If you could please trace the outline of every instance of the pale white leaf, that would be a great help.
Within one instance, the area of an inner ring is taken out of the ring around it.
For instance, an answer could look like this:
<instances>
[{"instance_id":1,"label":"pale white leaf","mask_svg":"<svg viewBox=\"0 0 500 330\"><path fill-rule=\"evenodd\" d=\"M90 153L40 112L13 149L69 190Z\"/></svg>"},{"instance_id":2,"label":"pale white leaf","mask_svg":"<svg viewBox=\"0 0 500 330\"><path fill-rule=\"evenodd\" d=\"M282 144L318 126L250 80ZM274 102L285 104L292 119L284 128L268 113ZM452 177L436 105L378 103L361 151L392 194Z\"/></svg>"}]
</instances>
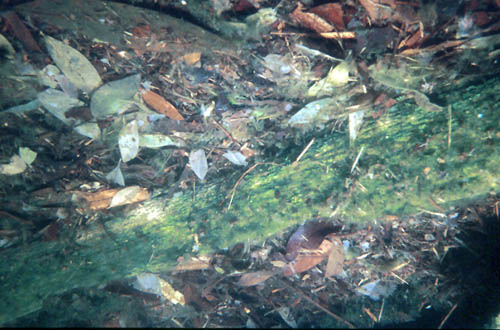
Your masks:
<instances>
[{"instance_id":1,"label":"pale white leaf","mask_svg":"<svg viewBox=\"0 0 500 330\"><path fill-rule=\"evenodd\" d=\"M26 163L22 159L22 158L17 155L13 155L10 160L10 164L0 165L0 173L2 174L9 175L13 175L21 173L25 171L27 167Z\"/></svg>"},{"instance_id":2,"label":"pale white leaf","mask_svg":"<svg viewBox=\"0 0 500 330\"><path fill-rule=\"evenodd\" d=\"M22 159L27 165L31 165L34 160L36 159L37 155L37 153L26 147L20 147L19 150L19 154Z\"/></svg>"},{"instance_id":3,"label":"pale white leaf","mask_svg":"<svg viewBox=\"0 0 500 330\"><path fill-rule=\"evenodd\" d=\"M358 111L349 114L349 136L351 144L356 138L359 131L359 129L362 123L363 123L364 111Z\"/></svg>"},{"instance_id":4,"label":"pale white leaf","mask_svg":"<svg viewBox=\"0 0 500 330\"><path fill-rule=\"evenodd\" d=\"M160 278L157 275L149 273L144 273L142 274L137 276L137 277L136 281L132 284L134 288L140 291L155 294L159 296L162 294Z\"/></svg>"},{"instance_id":5,"label":"pale white leaf","mask_svg":"<svg viewBox=\"0 0 500 330\"><path fill-rule=\"evenodd\" d=\"M108 208L110 208L123 205L133 203L137 195L142 191L141 187L137 186L131 186L122 189L115 194L112 199Z\"/></svg>"},{"instance_id":6,"label":"pale white leaf","mask_svg":"<svg viewBox=\"0 0 500 330\"><path fill-rule=\"evenodd\" d=\"M203 150L199 149L195 151L191 151L191 152L189 156L189 163L193 171L200 180L203 180L207 172L208 168L208 166L205 154Z\"/></svg>"},{"instance_id":7,"label":"pale white leaf","mask_svg":"<svg viewBox=\"0 0 500 330\"><path fill-rule=\"evenodd\" d=\"M117 185L123 186L125 185L124 178L120 168L120 162L111 172L106 175L106 178L109 182L119 184Z\"/></svg>"},{"instance_id":8,"label":"pale white leaf","mask_svg":"<svg viewBox=\"0 0 500 330\"><path fill-rule=\"evenodd\" d=\"M229 160L232 163L236 165L242 166L246 166L248 164L246 160L246 157L238 151L236 151L228 150L223 156Z\"/></svg>"},{"instance_id":9,"label":"pale white leaf","mask_svg":"<svg viewBox=\"0 0 500 330\"><path fill-rule=\"evenodd\" d=\"M99 127L97 123L85 123L75 127L74 130L78 133L84 136L88 137L92 139L96 139L100 137L101 132Z\"/></svg>"},{"instance_id":10,"label":"pale white leaf","mask_svg":"<svg viewBox=\"0 0 500 330\"><path fill-rule=\"evenodd\" d=\"M133 120L121 129L119 136L119 147L122 159L124 162L128 162L137 156L139 149L139 141L138 124L136 120Z\"/></svg>"},{"instance_id":11,"label":"pale white leaf","mask_svg":"<svg viewBox=\"0 0 500 330\"><path fill-rule=\"evenodd\" d=\"M139 144L141 147L152 148L158 148L166 146L186 147L186 144L182 139L174 137L170 137L165 135L159 134L142 134L139 139Z\"/></svg>"}]
</instances>

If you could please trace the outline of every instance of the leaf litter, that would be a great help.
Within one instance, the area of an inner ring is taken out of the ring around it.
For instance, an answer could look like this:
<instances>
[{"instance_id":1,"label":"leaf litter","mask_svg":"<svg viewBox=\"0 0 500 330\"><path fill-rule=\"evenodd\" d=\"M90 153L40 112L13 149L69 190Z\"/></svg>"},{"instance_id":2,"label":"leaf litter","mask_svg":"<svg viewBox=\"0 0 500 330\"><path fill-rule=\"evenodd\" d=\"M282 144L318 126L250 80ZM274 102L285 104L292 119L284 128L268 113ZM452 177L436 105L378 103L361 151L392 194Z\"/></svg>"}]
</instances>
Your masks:
<instances>
[{"instance_id":1,"label":"leaf litter","mask_svg":"<svg viewBox=\"0 0 500 330\"><path fill-rule=\"evenodd\" d=\"M489 8L463 5L475 14L443 20L426 16L433 5L362 0L358 11L347 1L306 8L302 4L279 13L261 1L229 2L209 1L219 13L248 6L256 10L238 28L262 50L251 49L249 57L237 50L216 53L202 47L200 51L193 49L190 38L175 39L168 31L140 23L122 38L129 42L123 50L102 40L78 37L57 29L50 30L55 37L45 36L45 50L40 49L23 22L11 14L7 16L11 37L19 39L27 50L46 52L57 67L37 66L40 83L37 100L47 112L46 117L52 129L36 124L37 133L49 142L25 143L38 153L23 152L19 158L13 145L2 150L3 159L11 161L0 166L2 174L27 178L43 169L41 154L49 153L57 159L70 151L70 158L84 158L85 162L75 162L68 173L80 173L83 181L66 192L74 197L70 210L85 214L88 210L106 212L111 208L148 201L152 190L170 183L173 191L185 189L193 174L205 184L215 172L233 164L232 169L256 164L266 149L287 150L290 141L334 123L337 128L348 117L348 135L352 146L363 131L363 118L380 116L405 96L427 111L442 112L444 108L431 98L435 81L445 80L451 69L434 54L445 51L459 63L478 60L474 52L486 50L490 58L497 56L498 37L493 17L498 17L498 9L492 4ZM456 226L436 226L438 215L419 218L397 218L362 228L344 225L342 219L318 218L303 222L287 240L282 236L267 239L262 246L247 246L240 252L224 250L206 257L179 262L167 281L153 273L138 275L136 289L163 297L172 304L192 303L197 312L212 316L210 326L230 323L229 308L245 311L237 317L237 325L248 324L295 327L314 324L298 318L305 312L324 311L330 297L355 304L365 296L369 297L368 310L380 310L378 319L370 312L365 312L371 322L380 321L381 307L373 303L395 295L413 276L429 283L439 275L431 270L429 255L443 253L455 247ZM335 39L342 47L331 52L302 45L308 38ZM31 101L19 108L19 104L4 113L22 113L33 123L38 105ZM333 326L372 326L365 318L345 320L327 309L336 322ZM10 246L19 240L21 231L2 227L2 246ZM202 325L194 314L187 311L182 321L170 321L169 326ZM45 239L57 237L52 231L64 230L60 222L54 222L43 230ZM443 42L440 33L444 21L451 22L451 29L445 31L458 39ZM262 316L263 306L278 313L280 318ZM370 100L385 100L373 105L357 101L368 93ZM469 75L466 68L449 76L452 81L456 77ZM48 192L44 197L47 203L60 203ZM489 70L489 64L476 65L482 75ZM22 224L23 219L7 214L7 218ZM391 29L398 30L398 38L389 38ZM429 61L443 65L430 71ZM211 172L204 149L210 150ZM155 86L155 91L141 89L141 85ZM104 184L94 186L95 174ZM297 289L292 291L288 285L291 280ZM84 119L83 112L90 112L90 119ZM22 229L23 235L37 236ZM132 282L123 280L122 289ZM123 186L117 190L106 184ZM355 53L353 58L341 49ZM435 234L419 235L427 230ZM309 306L298 303L307 299ZM19 73L20 81L28 77ZM306 298L300 288L307 289Z\"/></svg>"}]
</instances>

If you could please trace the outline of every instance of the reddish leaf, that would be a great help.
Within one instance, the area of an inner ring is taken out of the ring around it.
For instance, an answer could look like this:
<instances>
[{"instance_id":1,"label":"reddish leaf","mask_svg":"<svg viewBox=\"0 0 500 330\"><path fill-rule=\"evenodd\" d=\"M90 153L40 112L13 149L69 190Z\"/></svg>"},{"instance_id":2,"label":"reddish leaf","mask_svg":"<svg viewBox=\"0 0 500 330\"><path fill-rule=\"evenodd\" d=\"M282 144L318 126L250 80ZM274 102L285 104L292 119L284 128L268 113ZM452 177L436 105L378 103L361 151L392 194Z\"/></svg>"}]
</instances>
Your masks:
<instances>
[{"instance_id":1,"label":"reddish leaf","mask_svg":"<svg viewBox=\"0 0 500 330\"><path fill-rule=\"evenodd\" d=\"M333 30L333 26L329 24L329 23L319 16L313 13L307 13L302 11L302 5L303 4L299 3L296 9L291 13L291 17L296 21L302 25L318 33L329 32Z\"/></svg>"},{"instance_id":2,"label":"reddish leaf","mask_svg":"<svg viewBox=\"0 0 500 330\"><path fill-rule=\"evenodd\" d=\"M331 250L333 245L331 241L324 239L318 248L313 250L308 250L302 249L295 260L284 267L283 274L286 276L290 276L294 274L303 272L310 269L323 261L327 257Z\"/></svg>"},{"instance_id":3,"label":"reddish leaf","mask_svg":"<svg viewBox=\"0 0 500 330\"><path fill-rule=\"evenodd\" d=\"M380 23L392 17L393 11L390 7L381 5L379 0L358 0L361 4L366 10L372 22L376 23Z\"/></svg>"},{"instance_id":4,"label":"reddish leaf","mask_svg":"<svg viewBox=\"0 0 500 330\"><path fill-rule=\"evenodd\" d=\"M4 16L8 23L9 29L14 36L19 40L20 40L27 50L31 51L35 51L42 52L39 46L33 37L31 33L22 21L15 12L9 12Z\"/></svg>"},{"instance_id":5,"label":"reddish leaf","mask_svg":"<svg viewBox=\"0 0 500 330\"><path fill-rule=\"evenodd\" d=\"M340 3L329 3L327 4L321 5L311 8L309 12L316 14L324 19L328 22L335 25L336 29L342 30L345 28L343 18L343 14L342 7Z\"/></svg>"},{"instance_id":6,"label":"reddish leaf","mask_svg":"<svg viewBox=\"0 0 500 330\"><path fill-rule=\"evenodd\" d=\"M172 104L166 100L160 95L148 90L143 89L141 92L143 98L146 103L154 109L172 119L177 120L184 120L184 118Z\"/></svg>"},{"instance_id":7,"label":"reddish leaf","mask_svg":"<svg viewBox=\"0 0 500 330\"><path fill-rule=\"evenodd\" d=\"M306 222L298 228L288 241L286 250L287 252L285 256L287 260L291 261L295 259L301 249L315 249L319 247L326 235L340 230L342 226L327 220L328 219L320 219L318 220L314 219Z\"/></svg>"}]
</instances>

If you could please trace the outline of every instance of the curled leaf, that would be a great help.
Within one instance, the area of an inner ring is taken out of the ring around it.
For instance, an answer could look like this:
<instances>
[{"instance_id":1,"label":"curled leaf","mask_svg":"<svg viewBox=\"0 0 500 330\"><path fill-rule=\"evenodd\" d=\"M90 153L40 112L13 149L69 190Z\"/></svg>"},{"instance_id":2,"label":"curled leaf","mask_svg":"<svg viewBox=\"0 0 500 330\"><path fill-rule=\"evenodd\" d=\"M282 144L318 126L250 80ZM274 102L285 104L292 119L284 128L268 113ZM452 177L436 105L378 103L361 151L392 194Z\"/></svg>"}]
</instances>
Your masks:
<instances>
[{"instance_id":1,"label":"curled leaf","mask_svg":"<svg viewBox=\"0 0 500 330\"><path fill-rule=\"evenodd\" d=\"M291 261L295 259L299 253L301 249L317 249L328 234L335 232L341 229L342 225L326 220L328 219L321 219L317 220L315 219L308 221L299 227L290 238L288 241L286 250L287 252L285 256L287 260Z\"/></svg>"}]
</instances>

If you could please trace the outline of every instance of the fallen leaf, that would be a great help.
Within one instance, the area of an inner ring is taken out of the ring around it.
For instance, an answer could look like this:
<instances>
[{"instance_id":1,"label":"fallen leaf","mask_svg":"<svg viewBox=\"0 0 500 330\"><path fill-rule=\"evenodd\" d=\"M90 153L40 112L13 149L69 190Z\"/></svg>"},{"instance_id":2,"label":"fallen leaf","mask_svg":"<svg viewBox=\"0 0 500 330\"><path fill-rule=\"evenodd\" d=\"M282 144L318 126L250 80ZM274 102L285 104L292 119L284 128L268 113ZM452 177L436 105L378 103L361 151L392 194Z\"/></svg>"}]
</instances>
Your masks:
<instances>
[{"instance_id":1,"label":"fallen leaf","mask_svg":"<svg viewBox=\"0 0 500 330\"><path fill-rule=\"evenodd\" d=\"M325 256L323 255L300 255L294 261L285 266L283 273L286 276L290 276L301 273L312 268L320 263L324 260Z\"/></svg>"},{"instance_id":2,"label":"fallen leaf","mask_svg":"<svg viewBox=\"0 0 500 330\"><path fill-rule=\"evenodd\" d=\"M236 165L243 166L245 166L249 163L246 161L246 157L243 154L238 151L236 151L228 150L227 152L222 155L232 163Z\"/></svg>"},{"instance_id":3,"label":"fallen leaf","mask_svg":"<svg viewBox=\"0 0 500 330\"><path fill-rule=\"evenodd\" d=\"M393 11L391 7L380 4L380 0L359 0L360 4L365 8L373 23L380 23L392 17Z\"/></svg>"},{"instance_id":4,"label":"fallen leaf","mask_svg":"<svg viewBox=\"0 0 500 330\"><path fill-rule=\"evenodd\" d=\"M2 165L0 165L0 174L11 175L19 174L25 171L27 167L27 165L23 159L17 155L13 155L10 160L10 163Z\"/></svg>"},{"instance_id":5,"label":"fallen leaf","mask_svg":"<svg viewBox=\"0 0 500 330\"><path fill-rule=\"evenodd\" d=\"M331 239L332 241L332 245L328 259L325 273L325 277L329 277L340 274L342 270L344 262L344 248L342 242L337 238L335 237Z\"/></svg>"},{"instance_id":6,"label":"fallen leaf","mask_svg":"<svg viewBox=\"0 0 500 330\"><path fill-rule=\"evenodd\" d=\"M314 219L308 221L299 227L289 239L287 243L285 258L290 261L294 260L302 249L306 249L313 250L318 248L324 240L325 236L341 229L341 225L325 219L320 219L318 220Z\"/></svg>"},{"instance_id":7,"label":"fallen leaf","mask_svg":"<svg viewBox=\"0 0 500 330\"><path fill-rule=\"evenodd\" d=\"M193 171L200 180L203 180L208 170L208 166L205 154L203 150L199 149L195 151L191 151L190 155L189 156L189 163Z\"/></svg>"},{"instance_id":8,"label":"fallen leaf","mask_svg":"<svg viewBox=\"0 0 500 330\"><path fill-rule=\"evenodd\" d=\"M277 273L270 271L258 271L256 272L246 273L242 275L237 284L244 287L247 287L256 285L265 281Z\"/></svg>"},{"instance_id":9,"label":"fallen leaf","mask_svg":"<svg viewBox=\"0 0 500 330\"><path fill-rule=\"evenodd\" d=\"M78 51L62 42L49 36L45 36L46 46L50 56L69 81L77 88L87 93L89 93L101 85L102 81L97 71L87 58Z\"/></svg>"},{"instance_id":10,"label":"fallen leaf","mask_svg":"<svg viewBox=\"0 0 500 330\"><path fill-rule=\"evenodd\" d=\"M119 148L122 160L125 163L133 159L137 156L139 149L139 137L137 120L133 120L121 129L119 136Z\"/></svg>"},{"instance_id":11,"label":"fallen leaf","mask_svg":"<svg viewBox=\"0 0 500 330\"><path fill-rule=\"evenodd\" d=\"M73 192L74 196L73 195L72 200L77 200L84 201L87 205L83 208L87 209L96 210L106 209L109 205L112 198L116 193L120 189L107 189L109 190L104 190L92 193L93 192L89 192L75 191Z\"/></svg>"},{"instance_id":12,"label":"fallen leaf","mask_svg":"<svg viewBox=\"0 0 500 330\"><path fill-rule=\"evenodd\" d=\"M193 53L189 53L182 56L182 58L186 64L191 65L193 65L199 62L201 57L201 53L199 52L191 52Z\"/></svg>"},{"instance_id":13,"label":"fallen leaf","mask_svg":"<svg viewBox=\"0 0 500 330\"><path fill-rule=\"evenodd\" d=\"M111 115L120 114L124 112L134 104L133 100L139 89L141 81L141 77L140 74L135 74L119 80L112 81L102 86L93 93L91 98L90 109L93 116L97 119L103 119Z\"/></svg>"},{"instance_id":14,"label":"fallen leaf","mask_svg":"<svg viewBox=\"0 0 500 330\"><path fill-rule=\"evenodd\" d=\"M112 198L108 208L129 204L140 202L146 200L150 198L150 194L146 188L142 188L138 186L132 186L121 189Z\"/></svg>"},{"instance_id":15,"label":"fallen leaf","mask_svg":"<svg viewBox=\"0 0 500 330\"><path fill-rule=\"evenodd\" d=\"M344 29L343 12L342 7L340 3L329 3L317 6L310 9L309 12L316 14L324 19L328 22L335 25L337 29L342 30Z\"/></svg>"},{"instance_id":16,"label":"fallen leaf","mask_svg":"<svg viewBox=\"0 0 500 330\"><path fill-rule=\"evenodd\" d=\"M302 4L299 2L297 7L290 15L294 20L298 22L303 26L308 28L318 33L329 32L335 28L322 18L314 13L309 13L302 11Z\"/></svg>"},{"instance_id":17,"label":"fallen leaf","mask_svg":"<svg viewBox=\"0 0 500 330\"><path fill-rule=\"evenodd\" d=\"M166 100L160 95L148 90L141 89L141 94L145 102L155 110L163 114L172 119L177 120L184 120L184 118L172 104Z\"/></svg>"}]
</instances>

